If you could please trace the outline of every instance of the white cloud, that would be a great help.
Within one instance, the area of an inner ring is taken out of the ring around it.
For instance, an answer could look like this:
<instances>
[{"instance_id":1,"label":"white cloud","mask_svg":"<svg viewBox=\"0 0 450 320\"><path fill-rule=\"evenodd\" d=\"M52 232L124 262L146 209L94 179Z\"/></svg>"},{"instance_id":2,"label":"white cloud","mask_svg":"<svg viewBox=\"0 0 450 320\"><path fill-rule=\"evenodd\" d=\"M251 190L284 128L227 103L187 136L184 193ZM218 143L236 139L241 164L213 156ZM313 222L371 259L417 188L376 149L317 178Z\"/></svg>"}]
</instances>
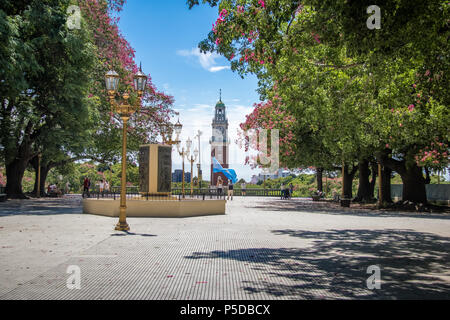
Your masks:
<instances>
[{"instance_id":1,"label":"white cloud","mask_svg":"<svg viewBox=\"0 0 450 320\"><path fill-rule=\"evenodd\" d=\"M221 71L226 69L230 69L230 67L228 66L218 66L216 67L212 67L208 69L211 72L216 72Z\"/></svg>"},{"instance_id":2,"label":"white cloud","mask_svg":"<svg viewBox=\"0 0 450 320\"><path fill-rule=\"evenodd\" d=\"M199 48L194 48L190 50L178 50L177 53L179 56L188 57L193 57L197 58L200 65L206 70L210 72L218 72L223 70L230 69L230 67L228 66L216 66L217 62L216 61L220 56L219 54L213 53L207 52L209 53L202 53Z\"/></svg>"}]
</instances>

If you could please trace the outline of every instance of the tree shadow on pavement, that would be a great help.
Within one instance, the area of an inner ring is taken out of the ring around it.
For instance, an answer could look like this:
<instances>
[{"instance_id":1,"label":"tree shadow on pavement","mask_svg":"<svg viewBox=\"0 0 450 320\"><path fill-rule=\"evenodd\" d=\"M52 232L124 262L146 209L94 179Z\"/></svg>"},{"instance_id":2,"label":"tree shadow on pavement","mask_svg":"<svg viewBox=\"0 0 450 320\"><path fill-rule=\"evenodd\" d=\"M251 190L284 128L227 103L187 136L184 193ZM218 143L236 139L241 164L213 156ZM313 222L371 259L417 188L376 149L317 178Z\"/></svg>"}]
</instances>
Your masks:
<instances>
[{"instance_id":1,"label":"tree shadow on pavement","mask_svg":"<svg viewBox=\"0 0 450 320\"><path fill-rule=\"evenodd\" d=\"M229 259L247 264L248 271L257 272L260 277L259 281L242 281L242 288L249 293L263 293L273 298L312 299L450 299L450 238L407 230L332 230L321 232L294 230L273 230L273 235L294 237L310 241L312 246L304 248L249 248L225 251L195 252L186 259ZM373 274L367 272L367 267L375 265L381 269L381 290L368 290L367 279Z\"/></svg>"},{"instance_id":2,"label":"tree shadow on pavement","mask_svg":"<svg viewBox=\"0 0 450 320\"><path fill-rule=\"evenodd\" d=\"M360 208L343 208L337 203L326 201L313 202L312 200L303 199L297 200L274 200L261 202L251 207L251 208L258 209L265 211L294 212L300 212L313 213L337 215L349 215L369 217L402 217L413 218L436 219L450 219L450 215L447 213L429 213L399 212L391 211L375 210Z\"/></svg>"},{"instance_id":3,"label":"tree shadow on pavement","mask_svg":"<svg viewBox=\"0 0 450 320\"><path fill-rule=\"evenodd\" d=\"M82 214L82 208L81 197L77 198L71 197L73 198L44 198L38 199L16 200L10 200L0 204L0 216L30 215L35 216L60 215L63 214Z\"/></svg>"}]
</instances>

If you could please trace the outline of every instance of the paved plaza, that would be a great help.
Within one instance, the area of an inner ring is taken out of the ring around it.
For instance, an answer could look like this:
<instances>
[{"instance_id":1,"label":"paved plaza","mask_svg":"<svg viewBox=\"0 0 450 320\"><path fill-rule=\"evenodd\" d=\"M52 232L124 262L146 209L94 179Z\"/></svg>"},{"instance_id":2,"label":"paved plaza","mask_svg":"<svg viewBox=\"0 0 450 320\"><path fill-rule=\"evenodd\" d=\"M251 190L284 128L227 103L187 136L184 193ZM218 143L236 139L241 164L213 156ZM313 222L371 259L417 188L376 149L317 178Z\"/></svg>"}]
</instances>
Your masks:
<instances>
[{"instance_id":1,"label":"paved plaza","mask_svg":"<svg viewBox=\"0 0 450 320\"><path fill-rule=\"evenodd\" d=\"M19 201L13 200L0 204L0 299L141 299L168 300L339 299L421 299L450 297L450 214L400 213L357 209L344 209L330 203L317 203L304 199L289 200L238 197L227 203L227 215L189 218L128 218L132 230L128 233L113 231L117 219L82 214L80 197L73 196L68 198ZM369 266L378 266L381 271L381 288L372 290L367 288L368 270ZM69 266L77 266L81 273L81 289L68 289L67 281L72 274L67 272Z\"/></svg>"}]
</instances>

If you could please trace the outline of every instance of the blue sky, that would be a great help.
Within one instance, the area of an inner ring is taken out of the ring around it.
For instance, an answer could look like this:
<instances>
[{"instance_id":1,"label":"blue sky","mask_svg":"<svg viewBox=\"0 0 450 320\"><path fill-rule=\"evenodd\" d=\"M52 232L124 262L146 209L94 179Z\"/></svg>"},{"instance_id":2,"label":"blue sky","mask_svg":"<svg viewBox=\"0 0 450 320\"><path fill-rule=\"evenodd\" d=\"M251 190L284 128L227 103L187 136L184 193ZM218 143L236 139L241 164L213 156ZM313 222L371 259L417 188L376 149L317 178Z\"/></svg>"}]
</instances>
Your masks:
<instances>
[{"instance_id":1,"label":"blue sky","mask_svg":"<svg viewBox=\"0 0 450 320\"><path fill-rule=\"evenodd\" d=\"M174 108L180 113L180 120L183 124L183 139L193 138L199 129L203 132L201 145L203 177L209 177L210 154L209 139L211 135L211 125L215 105L219 98L219 89L222 89L222 99L227 107L227 113L230 124L229 134L232 142L230 149L230 167L235 168L239 177L249 180L251 175L259 173L243 165L245 157L244 152L233 143L237 135L238 126L252 110L252 105L259 100L256 77L250 76L243 79L237 74L229 70L229 63L225 58L215 55L201 55L197 48L200 41L205 39L218 15L217 8L201 5L189 10L185 0L158 1L154 0L128 0L121 13L119 26L122 33L136 51L136 63L142 62L144 72L150 73L153 82L157 87L175 98ZM173 169L181 168L181 158L174 153Z\"/></svg>"}]
</instances>

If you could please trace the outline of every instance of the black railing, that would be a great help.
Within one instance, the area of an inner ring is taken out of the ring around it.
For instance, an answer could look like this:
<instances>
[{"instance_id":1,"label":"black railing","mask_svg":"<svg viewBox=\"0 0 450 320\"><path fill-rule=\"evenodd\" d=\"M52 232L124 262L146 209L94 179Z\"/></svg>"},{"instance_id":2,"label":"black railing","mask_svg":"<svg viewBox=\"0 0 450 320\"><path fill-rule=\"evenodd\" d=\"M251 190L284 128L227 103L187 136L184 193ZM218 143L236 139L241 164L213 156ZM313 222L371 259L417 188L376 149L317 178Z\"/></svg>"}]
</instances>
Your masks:
<instances>
[{"instance_id":1,"label":"black railing","mask_svg":"<svg viewBox=\"0 0 450 320\"><path fill-rule=\"evenodd\" d=\"M228 192L228 187L223 188L221 193L217 188L194 188L191 193L191 188L185 188L184 192L184 196L181 188L173 188L170 195L158 195L139 192L139 187L127 187L127 199L150 200L167 200L198 199L206 200L211 199L226 199ZM247 189L244 191L241 189L233 189L233 196L256 197L277 197L281 198L286 196L286 192L284 192L279 189ZM89 195L90 198L105 199L112 199L116 200L120 199L120 186L112 187L110 191L106 191L100 192L99 188L94 188Z\"/></svg>"},{"instance_id":2,"label":"black railing","mask_svg":"<svg viewBox=\"0 0 450 320\"><path fill-rule=\"evenodd\" d=\"M182 193L180 188L180 192L177 192L178 189L174 189L175 191L170 194L166 195L145 193L141 193L137 187L127 187L127 199L132 200L170 201L193 200L224 200L227 195L223 192L218 194L217 190L209 190L205 189L200 193L198 192L191 195L190 190L186 190L184 196ZM121 195L120 191L120 187L114 187L109 191L104 191L100 192L97 188L93 190L88 194L83 194L83 198L84 197L99 199L106 199L119 200Z\"/></svg>"},{"instance_id":3,"label":"black railing","mask_svg":"<svg viewBox=\"0 0 450 320\"><path fill-rule=\"evenodd\" d=\"M121 190L121 186L115 186L110 189L111 190L107 190L99 191L101 190L97 187L90 189L89 193L85 192L82 193L83 198L101 198L112 199L117 200L115 199L120 199ZM140 198L141 194L139 193L139 189L138 187L130 186L131 187L126 187L126 190L127 198Z\"/></svg>"},{"instance_id":4,"label":"black railing","mask_svg":"<svg viewBox=\"0 0 450 320\"><path fill-rule=\"evenodd\" d=\"M236 189L236 187L233 191L233 196L239 196L262 197L281 197L283 193L280 189L246 189L245 192L241 189ZM201 188L203 189L193 188L193 195L206 194L217 194L217 189L215 188L207 189L209 188ZM182 189L180 188L172 188L172 194L182 194ZM226 196L228 192L228 189L226 187L221 190ZM191 194L191 189L186 187L185 194Z\"/></svg>"}]
</instances>

